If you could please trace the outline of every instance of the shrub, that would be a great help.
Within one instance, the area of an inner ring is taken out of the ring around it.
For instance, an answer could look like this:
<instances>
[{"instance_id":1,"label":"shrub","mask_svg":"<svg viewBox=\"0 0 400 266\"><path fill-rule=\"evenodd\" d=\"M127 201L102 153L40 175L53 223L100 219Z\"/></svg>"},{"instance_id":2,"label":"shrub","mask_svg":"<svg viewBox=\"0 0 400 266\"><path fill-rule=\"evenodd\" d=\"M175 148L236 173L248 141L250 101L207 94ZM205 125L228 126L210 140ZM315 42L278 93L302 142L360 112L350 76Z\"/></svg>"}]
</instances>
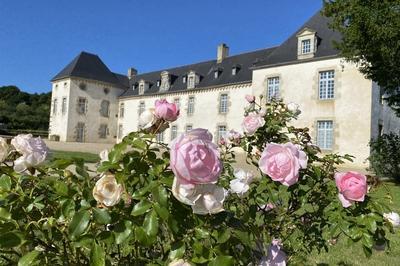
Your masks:
<instances>
[{"instance_id":1,"label":"shrub","mask_svg":"<svg viewBox=\"0 0 400 266\"><path fill-rule=\"evenodd\" d=\"M303 257L314 250L326 249L342 235L352 243L361 241L366 255L371 255L373 244L387 242L386 236L392 229L391 224L383 217L384 201L373 193L374 187L367 193L366 177L355 172L337 173L336 166L352 156L332 154L323 156L311 141L308 129L295 128L288 124L299 112L276 100L262 107L252 100L245 111L244 127L248 130L246 136L232 130L217 145L211 141L211 134L203 129L196 129L177 137L169 147L154 141L155 134L168 126L168 122L150 112L142 120L143 130L129 134L108 153L104 152L96 173L89 172L81 159L59 159L46 163L40 163L48 152L41 141L28 136L20 136L13 140L13 149L0 167L0 264L15 264L76 265L190 265L252 265L290 262L304 264ZM248 163L261 168L257 174L234 168L235 154L233 150L240 146L246 151ZM6 144L2 143L0 153L7 150ZM164 114L168 113L170 106L166 105Z\"/></svg>"},{"instance_id":2,"label":"shrub","mask_svg":"<svg viewBox=\"0 0 400 266\"><path fill-rule=\"evenodd\" d=\"M370 168L377 176L391 178L400 181L400 134L389 133L391 134L384 134L376 139L370 142L371 151L371 155L368 159L370 163Z\"/></svg>"}]
</instances>

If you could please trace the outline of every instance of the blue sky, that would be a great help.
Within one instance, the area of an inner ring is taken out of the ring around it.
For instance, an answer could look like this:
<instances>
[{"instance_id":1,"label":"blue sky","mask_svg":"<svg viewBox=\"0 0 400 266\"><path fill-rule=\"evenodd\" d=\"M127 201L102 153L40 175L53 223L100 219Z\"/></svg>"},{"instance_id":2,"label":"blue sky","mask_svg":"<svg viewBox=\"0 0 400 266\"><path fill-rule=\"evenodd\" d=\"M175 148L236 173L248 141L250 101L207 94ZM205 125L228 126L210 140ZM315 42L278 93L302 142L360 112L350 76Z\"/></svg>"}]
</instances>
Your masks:
<instances>
[{"instance_id":1,"label":"blue sky","mask_svg":"<svg viewBox=\"0 0 400 266\"><path fill-rule=\"evenodd\" d=\"M262 48L278 45L301 26L305 21L321 8L322 0L252 0L248 1L234 0L69 0L40 0L34 1L0 0L0 85L17 85L20 89L30 92L50 92L50 79L56 74L82 50L97 54L112 71L125 74L129 67L135 67L140 73L212 59L216 57L216 46L223 41L229 45L231 55Z\"/></svg>"}]
</instances>

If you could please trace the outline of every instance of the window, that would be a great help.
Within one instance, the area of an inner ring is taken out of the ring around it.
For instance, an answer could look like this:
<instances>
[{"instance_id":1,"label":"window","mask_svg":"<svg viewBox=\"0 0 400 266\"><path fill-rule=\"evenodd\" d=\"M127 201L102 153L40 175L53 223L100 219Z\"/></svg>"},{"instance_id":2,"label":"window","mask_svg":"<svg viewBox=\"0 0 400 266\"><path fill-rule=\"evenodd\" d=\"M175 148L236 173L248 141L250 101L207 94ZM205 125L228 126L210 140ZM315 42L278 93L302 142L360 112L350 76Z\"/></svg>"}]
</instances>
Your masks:
<instances>
[{"instance_id":1,"label":"window","mask_svg":"<svg viewBox=\"0 0 400 266\"><path fill-rule=\"evenodd\" d=\"M217 71L214 71L214 78L217 79L218 78L220 73L219 70L215 70Z\"/></svg>"},{"instance_id":2,"label":"window","mask_svg":"<svg viewBox=\"0 0 400 266\"><path fill-rule=\"evenodd\" d=\"M182 81L183 83L187 83L186 82L187 77L185 76L183 76Z\"/></svg>"},{"instance_id":3,"label":"window","mask_svg":"<svg viewBox=\"0 0 400 266\"><path fill-rule=\"evenodd\" d=\"M66 88L68 84L67 82L64 82L64 88Z\"/></svg>"},{"instance_id":4,"label":"window","mask_svg":"<svg viewBox=\"0 0 400 266\"><path fill-rule=\"evenodd\" d=\"M218 142L220 139L225 137L226 133L226 126L222 125L220 126L218 126L217 138L216 141Z\"/></svg>"},{"instance_id":5,"label":"window","mask_svg":"<svg viewBox=\"0 0 400 266\"><path fill-rule=\"evenodd\" d=\"M319 72L319 99L333 99L334 97L334 72L333 70L331 71L325 71Z\"/></svg>"},{"instance_id":6,"label":"window","mask_svg":"<svg viewBox=\"0 0 400 266\"><path fill-rule=\"evenodd\" d=\"M85 140L85 124L81 122L78 122L76 129L76 141L79 142L84 142Z\"/></svg>"},{"instance_id":7,"label":"window","mask_svg":"<svg viewBox=\"0 0 400 266\"><path fill-rule=\"evenodd\" d=\"M104 88L103 90L106 95L110 92L109 88Z\"/></svg>"},{"instance_id":8,"label":"window","mask_svg":"<svg viewBox=\"0 0 400 266\"><path fill-rule=\"evenodd\" d=\"M175 98L174 100L174 104L180 109L180 99L179 98Z\"/></svg>"},{"instance_id":9,"label":"window","mask_svg":"<svg viewBox=\"0 0 400 266\"><path fill-rule=\"evenodd\" d=\"M161 81L160 90L163 91L168 91L170 87L171 83L170 76L169 72L165 71L164 70L161 74Z\"/></svg>"},{"instance_id":10,"label":"window","mask_svg":"<svg viewBox=\"0 0 400 266\"><path fill-rule=\"evenodd\" d=\"M56 115L57 111L57 99L54 99L53 102L53 115Z\"/></svg>"},{"instance_id":11,"label":"window","mask_svg":"<svg viewBox=\"0 0 400 266\"><path fill-rule=\"evenodd\" d=\"M189 76L188 81L188 88L194 88L195 86L195 77L193 76Z\"/></svg>"},{"instance_id":12,"label":"window","mask_svg":"<svg viewBox=\"0 0 400 266\"><path fill-rule=\"evenodd\" d=\"M79 84L79 88L84 91L85 89L86 91L86 84L82 82Z\"/></svg>"},{"instance_id":13,"label":"window","mask_svg":"<svg viewBox=\"0 0 400 266\"><path fill-rule=\"evenodd\" d=\"M108 133L109 135L108 126L105 124L101 124L99 130L99 137L103 139L107 138Z\"/></svg>"},{"instance_id":14,"label":"window","mask_svg":"<svg viewBox=\"0 0 400 266\"><path fill-rule=\"evenodd\" d=\"M139 85L139 93L140 95L144 93L144 85L145 84L141 83Z\"/></svg>"},{"instance_id":15,"label":"window","mask_svg":"<svg viewBox=\"0 0 400 266\"><path fill-rule=\"evenodd\" d=\"M121 103L120 106L119 113L119 117L122 118L124 117L124 103Z\"/></svg>"},{"instance_id":16,"label":"window","mask_svg":"<svg viewBox=\"0 0 400 266\"><path fill-rule=\"evenodd\" d=\"M303 54L307 54L311 52L311 39L305 39L307 40L302 40L301 45L301 53Z\"/></svg>"},{"instance_id":17,"label":"window","mask_svg":"<svg viewBox=\"0 0 400 266\"><path fill-rule=\"evenodd\" d=\"M333 143L333 121L318 121L317 124L317 145L322 149L332 149Z\"/></svg>"},{"instance_id":18,"label":"window","mask_svg":"<svg viewBox=\"0 0 400 266\"><path fill-rule=\"evenodd\" d=\"M267 83L267 98L269 101L273 99L274 98L278 98L279 96L279 77L271 77L273 78L268 78Z\"/></svg>"},{"instance_id":19,"label":"window","mask_svg":"<svg viewBox=\"0 0 400 266\"><path fill-rule=\"evenodd\" d=\"M228 109L228 95L226 94L221 94L220 97L219 109L219 113L227 113Z\"/></svg>"},{"instance_id":20,"label":"window","mask_svg":"<svg viewBox=\"0 0 400 266\"><path fill-rule=\"evenodd\" d=\"M103 100L101 103L100 113L102 117L109 117L109 108L110 102L106 100Z\"/></svg>"},{"instance_id":21,"label":"window","mask_svg":"<svg viewBox=\"0 0 400 266\"><path fill-rule=\"evenodd\" d=\"M236 75L237 71L237 69L238 68L234 67L232 69L232 75Z\"/></svg>"},{"instance_id":22,"label":"window","mask_svg":"<svg viewBox=\"0 0 400 266\"><path fill-rule=\"evenodd\" d=\"M139 110L138 111L140 116L145 110L145 102L140 102L139 105Z\"/></svg>"},{"instance_id":23,"label":"window","mask_svg":"<svg viewBox=\"0 0 400 266\"><path fill-rule=\"evenodd\" d=\"M175 125L174 124L171 128L171 132L170 137L171 135L171 141L177 137L177 126Z\"/></svg>"},{"instance_id":24,"label":"window","mask_svg":"<svg viewBox=\"0 0 400 266\"><path fill-rule=\"evenodd\" d=\"M123 126L121 123L118 127L118 139L122 139L123 135Z\"/></svg>"},{"instance_id":25,"label":"window","mask_svg":"<svg viewBox=\"0 0 400 266\"><path fill-rule=\"evenodd\" d=\"M80 97L79 99L78 97L78 101L77 112L80 114L85 114L87 109L87 102L86 98L84 98Z\"/></svg>"},{"instance_id":26,"label":"window","mask_svg":"<svg viewBox=\"0 0 400 266\"><path fill-rule=\"evenodd\" d=\"M185 128L186 133L192 130L193 129L192 125L186 125L186 130Z\"/></svg>"},{"instance_id":27,"label":"window","mask_svg":"<svg viewBox=\"0 0 400 266\"><path fill-rule=\"evenodd\" d=\"M158 79L156 84L158 88L159 86L160 88L161 81L159 80Z\"/></svg>"},{"instance_id":28,"label":"window","mask_svg":"<svg viewBox=\"0 0 400 266\"><path fill-rule=\"evenodd\" d=\"M62 103L61 110L63 115L65 114L67 110L67 105L66 107L67 103L67 98L65 97L62 98Z\"/></svg>"},{"instance_id":29,"label":"window","mask_svg":"<svg viewBox=\"0 0 400 266\"><path fill-rule=\"evenodd\" d=\"M156 134L156 138L157 142L164 142L164 132L163 132Z\"/></svg>"},{"instance_id":30,"label":"window","mask_svg":"<svg viewBox=\"0 0 400 266\"><path fill-rule=\"evenodd\" d=\"M194 112L194 96L190 96L188 100L188 106L187 113L188 115L192 115Z\"/></svg>"}]
</instances>

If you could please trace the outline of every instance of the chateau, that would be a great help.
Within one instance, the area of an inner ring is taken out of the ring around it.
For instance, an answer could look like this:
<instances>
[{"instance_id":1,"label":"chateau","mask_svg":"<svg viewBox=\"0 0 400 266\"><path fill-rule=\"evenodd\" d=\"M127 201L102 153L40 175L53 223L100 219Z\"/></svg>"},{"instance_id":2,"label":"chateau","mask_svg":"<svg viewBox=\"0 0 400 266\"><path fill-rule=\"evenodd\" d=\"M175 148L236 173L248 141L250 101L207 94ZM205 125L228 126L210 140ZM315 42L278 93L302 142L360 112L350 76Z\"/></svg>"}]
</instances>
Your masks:
<instances>
[{"instance_id":1,"label":"chateau","mask_svg":"<svg viewBox=\"0 0 400 266\"><path fill-rule=\"evenodd\" d=\"M217 57L213 60L148 73L140 74L133 68L128 69L127 76L111 72L97 55L82 52L52 79L52 105L50 117L49 139L67 142L114 143L119 141L127 134L138 129L139 115L146 109L154 106L155 100L164 98L179 105L181 111L179 119L156 138L167 143L181 133L198 127L206 128L218 139L231 129L241 131L244 109L247 104L244 95L251 94L256 96L263 95L263 100L267 101L274 97L281 97L286 102L294 102L298 104L302 112L298 120L293 122L294 126L309 127L315 142L324 152L348 153L356 156L352 167L366 167L365 159L369 156L369 140L383 133L400 129L400 122L393 113L382 101L379 87L372 81L364 78L355 65L345 61L334 47L332 42L340 40L340 34L328 28L328 19L317 13L282 44L278 46L231 56L227 45L222 44L217 47Z\"/></svg>"}]
</instances>

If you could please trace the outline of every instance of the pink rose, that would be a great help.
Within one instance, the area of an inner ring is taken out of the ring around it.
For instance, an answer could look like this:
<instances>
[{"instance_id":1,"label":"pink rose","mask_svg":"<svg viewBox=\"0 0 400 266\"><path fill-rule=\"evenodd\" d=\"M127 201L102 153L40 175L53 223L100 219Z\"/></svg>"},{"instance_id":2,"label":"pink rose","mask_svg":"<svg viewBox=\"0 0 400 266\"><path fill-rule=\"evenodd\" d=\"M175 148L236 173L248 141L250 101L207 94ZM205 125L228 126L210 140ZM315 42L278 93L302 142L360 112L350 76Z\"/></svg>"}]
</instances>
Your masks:
<instances>
[{"instance_id":1,"label":"pink rose","mask_svg":"<svg viewBox=\"0 0 400 266\"><path fill-rule=\"evenodd\" d=\"M341 202L343 207L346 208L352 205L356 201L362 202L367 192L367 180L366 176L356 172L351 171L344 173L336 173L335 176L336 185L339 191L339 199Z\"/></svg>"},{"instance_id":2,"label":"pink rose","mask_svg":"<svg viewBox=\"0 0 400 266\"><path fill-rule=\"evenodd\" d=\"M251 95L246 95L245 98L249 103L254 103L255 101L255 96Z\"/></svg>"},{"instance_id":3,"label":"pink rose","mask_svg":"<svg viewBox=\"0 0 400 266\"><path fill-rule=\"evenodd\" d=\"M265 123L265 121L263 117L259 114L255 113L249 113L244 119L242 123L242 126L245 133L247 133L247 135L252 135L256 132L258 128L262 127Z\"/></svg>"},{"instance_id":4,"label":"pink rose","mask_svg":"<svg viewBox=\"0 0 400 266\"><path fill-rule=\"evenodd\" d=\"M263 152L259 161L259 166L262 172L270 176L272 180L281 182L284 185L289 186L294 184L298 181L299 175L299 170L307 168L307 155L296 146L289 142L285 144L279 144L271 143L267 145Z\"/></svg>"},{"instance_id":5,"label":"pink rose","mask_svg":"<svg viewBox=\"0 0 400 266\"><path fill-rule=\"evenodd\" d=\"M222 168L222 164L220 160L220 154L218 150L218 146L212 142L212 136L209 130L197 128L179 136L171 142L170 147L171 148L170 155L170 166L176 177L188 183L197 184L201 184L216 183L221 172Z\"/></svg>"},{"instance_id":6,"label":"pink rose","mask_svg":"<svg viewBox=\"0 0 400 266\"><path fill-rule=\"evenodd\" d=\"M163 119L166 121L172 122L176 120L179 115L179 108L173 103L169 103L167 100L163 99L161 100L157 100L155 104L155 113L156 117Z\"/></svg>"}]
</instances>

